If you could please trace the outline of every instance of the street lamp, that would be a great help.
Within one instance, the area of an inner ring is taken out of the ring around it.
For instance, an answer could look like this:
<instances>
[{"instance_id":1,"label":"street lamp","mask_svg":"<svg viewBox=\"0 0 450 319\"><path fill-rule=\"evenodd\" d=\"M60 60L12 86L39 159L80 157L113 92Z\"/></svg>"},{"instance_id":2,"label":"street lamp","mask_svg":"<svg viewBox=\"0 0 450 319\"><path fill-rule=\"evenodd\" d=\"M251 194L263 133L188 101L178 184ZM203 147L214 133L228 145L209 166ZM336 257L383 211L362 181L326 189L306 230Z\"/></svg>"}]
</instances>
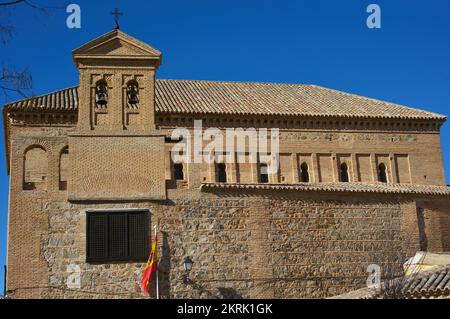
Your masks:
<instances>
[{"instance_id":1,"label":"street lamp","mask_svg":"<svg viewBox=\"0 0 450 319\"><path fill-rule=\"evenodd\" d=\"M193 262L192 260L188 255L185 259L183 264L184 268L184 273L182 277L183 278L183 282L184 284L188 284L191 283L191 279L189 278L189 274L192 268L193 264Z\"/></svg>"}]
</instances>

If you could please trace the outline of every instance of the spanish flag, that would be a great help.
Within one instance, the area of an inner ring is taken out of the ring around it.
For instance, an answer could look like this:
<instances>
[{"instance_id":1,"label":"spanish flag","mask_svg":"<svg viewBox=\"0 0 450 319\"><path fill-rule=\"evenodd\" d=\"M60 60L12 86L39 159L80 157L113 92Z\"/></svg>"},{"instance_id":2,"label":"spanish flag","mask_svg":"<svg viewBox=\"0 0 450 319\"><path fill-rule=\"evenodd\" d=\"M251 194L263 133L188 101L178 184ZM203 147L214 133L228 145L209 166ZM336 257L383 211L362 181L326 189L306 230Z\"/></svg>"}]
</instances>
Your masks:
<instances>
[{"instance_id":1,"label":"spanish flag","mask_svg":"<svg viewBox=\"0 0 450 319\"><path fill-rule=\"evenodd\" d=\"M141 287L142 291L144 294L148 294L148 286L153 273L155 273L158 267L157 252L157 234L155 230L155 233L154 238L152 243L150 255L145 267L142 279L141 280Z\"/></svg>"}]
</instances>

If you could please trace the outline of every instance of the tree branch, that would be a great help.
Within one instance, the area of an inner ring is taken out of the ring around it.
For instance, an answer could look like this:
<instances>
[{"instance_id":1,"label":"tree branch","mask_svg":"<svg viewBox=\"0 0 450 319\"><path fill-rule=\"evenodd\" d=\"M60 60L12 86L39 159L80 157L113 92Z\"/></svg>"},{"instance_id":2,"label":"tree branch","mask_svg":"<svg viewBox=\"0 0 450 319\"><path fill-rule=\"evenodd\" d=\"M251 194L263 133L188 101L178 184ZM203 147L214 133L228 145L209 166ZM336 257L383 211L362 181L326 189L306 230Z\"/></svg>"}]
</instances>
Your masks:
<instances>
[{"instance_id":1,"label":"tree branch","mask_svg":"<svg viewBox=\"0 0 450 319\"><path fill-rule=\"evenodd\" d=\"M15 5L21 2L26 2L26 0L14 0L16 1L4 2L0 2L0 6L6 6Z\"/></svg>"}]
</instances>

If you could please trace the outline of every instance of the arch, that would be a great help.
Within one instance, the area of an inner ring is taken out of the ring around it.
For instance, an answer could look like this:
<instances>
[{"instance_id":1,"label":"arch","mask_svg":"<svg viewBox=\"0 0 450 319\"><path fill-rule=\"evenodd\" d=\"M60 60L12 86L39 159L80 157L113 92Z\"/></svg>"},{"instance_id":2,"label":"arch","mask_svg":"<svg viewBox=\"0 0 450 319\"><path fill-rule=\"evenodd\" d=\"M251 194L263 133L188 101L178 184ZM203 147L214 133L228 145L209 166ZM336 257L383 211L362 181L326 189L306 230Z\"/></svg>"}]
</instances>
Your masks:
<instances>
[{"instance_id":1,"label":"arch","mask_svg":"<svg viewBox=\"0 0 450 319\"><path fill-rule=\"evenodd\" d=\"M69 150L68 145L61 150L59 160L59 190L67 190L67 186L69 171Z\"/></svg>"},{"instance_id":2,"label":"arch","mask_svg":"<svg viewBox=\"0 0 450 319\"><path fill-rule=\"evenodd\" d=\"M342 163L340 166L340 181L343 182L349 182L349 180L348 167L346 163Z\"/></svg>"},{"instance_id":3,"label":"arch","mask_svg":"<svg viewBox=\"0 0 450 319\"><path fill-rule=\"evenodd\" d=\"M378 181L383 183L387 183L388 182L387 173L387 168L385 164L384 163L380 163L378 166Z\"/></svg>"},{"instance_id":4,"label":"arch","mask_svg":"<svg viewBox=\"0 0 450 319\"><path fill-rule=\"evenodd\" d=\"M259 182L262 183L267 183L269 182L268 171L268 165L264 163L263 163L259 165Z\"/></svg>"},{"instance_id":5,"label":"arch","mask_svg":"<svg viewBox=\"0 0 450 319\"><path fill-rule=\"evenodd\" d=\"M308 166L306 162L303 162L300 167L300 181L305 183L309 182L309 177Z\"/></svg>"},{"instance_id":6,"label":"arch","mask_svg":"<svg viewBox=\"0 0 450 319\"><path fill-rule=\"evenodd\" d=\"M227 178L226 165L225 163L219 163L216 165L217 169L217 178L219 183L225 183L227 182Z\"/></svg>"},{"instance_id":7,"label":"arch","mask_svg":"<svg viewBox=\"0 0 450 319\"><path fill-rule=\"evenodd\" d=\"M184 175L183 164L181 163L175 163L173 167L174 167L174 179L177 180L184 180Z\"/></svg>"},{"instance_id":8,"label":"arch","mask_svg":"<svg viewBox=\"0 0 450 319\"><path fill-rule=\"evenodd\" d=\"M25 149L24 153L23 162L23 190L30 190L43 191L47 190L48 162L48 157L46 149L40 145L31 145Z\"/></svg>"},{"instance_id":9,"label":"arch","mask_svg":"<svg viewBox=\"0 0 450 319\"><path fill-rule=\"evenodd\" d=\"M96 82L95 87L95 100L97 108L103 109L107 109L108 97L108 87L107 82L103 79L101 79Z\"/></svg>"},{"instance_id":10,"label":"arch","mask_svg":"<svg viewBox=\"0 0 450 319\"><path fill-rule=\"evenodd\" d=\"M137 81L133 79L127 82L126 87L127 104L132 107L136 107L138 105L139 101L139 85Z\"/></svg>"}]
</instances>

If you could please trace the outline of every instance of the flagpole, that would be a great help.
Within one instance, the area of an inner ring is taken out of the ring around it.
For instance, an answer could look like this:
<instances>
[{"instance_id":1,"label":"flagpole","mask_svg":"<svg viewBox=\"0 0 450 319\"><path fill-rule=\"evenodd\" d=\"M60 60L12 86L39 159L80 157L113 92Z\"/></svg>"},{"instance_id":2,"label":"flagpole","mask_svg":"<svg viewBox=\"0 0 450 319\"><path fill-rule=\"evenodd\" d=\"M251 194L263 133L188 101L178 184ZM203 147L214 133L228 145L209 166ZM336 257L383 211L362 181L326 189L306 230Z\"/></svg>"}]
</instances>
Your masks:
<instances>
[{"instance_id":1,"label":"flagpole","mask_svg":"<svg viewBox=\"0 0 450 319\"><path fill-rule=\"evenodd\" d=\"M159 268L158 266L160 265L157 265L156 272L156 299L159 299ZM157 229L158 225L157 223L154 227L155 235L155 237L157 233ZM157 256L156 257L157 259Z\"/></svg>"}]
</instances>

